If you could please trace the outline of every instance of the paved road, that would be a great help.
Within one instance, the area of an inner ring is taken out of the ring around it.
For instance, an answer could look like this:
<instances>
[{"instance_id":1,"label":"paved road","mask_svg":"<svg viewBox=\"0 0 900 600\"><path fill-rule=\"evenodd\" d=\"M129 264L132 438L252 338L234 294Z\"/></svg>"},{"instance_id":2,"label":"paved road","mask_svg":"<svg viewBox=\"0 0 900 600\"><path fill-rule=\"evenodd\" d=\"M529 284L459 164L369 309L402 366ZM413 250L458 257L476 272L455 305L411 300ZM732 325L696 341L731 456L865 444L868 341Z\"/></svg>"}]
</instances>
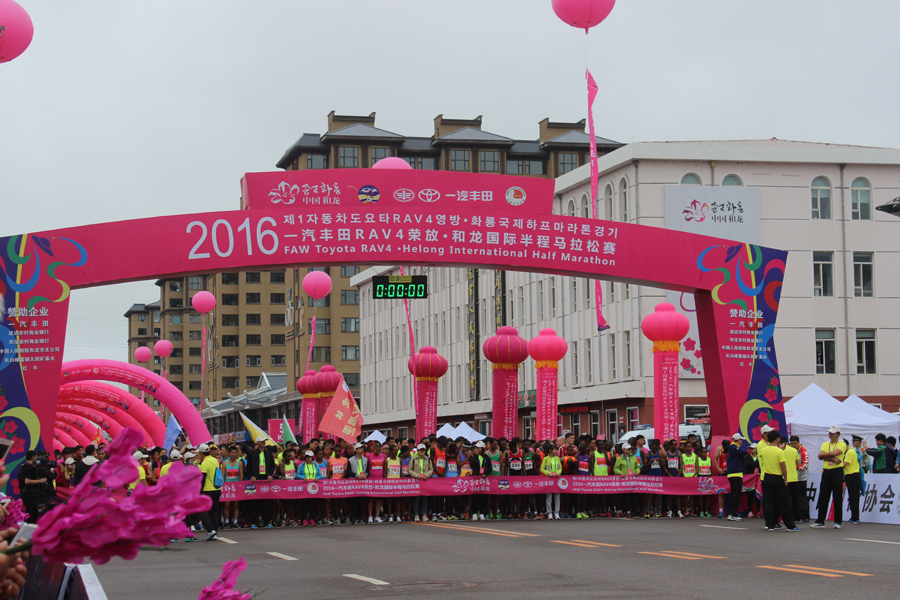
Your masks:
<instances>
[{"instance_id":1,"label":"paved road","mask_svg":"<svg viewBox=\"0 0 900 600\"><path fill-rule=\"evenodd\" d=\"M900 527L881 525L846 525L841 529L765 532L760 518L733 524L721 519L655 520L572 520L561 521L359 525L285 529L222 531L228 541L174 544L180 551L145 551L134 562L115 561L95 568L110 600L192 599L219 575L223 562L243 556L250 566L239 578L239 589L255 592L267 589L261 600L340 598L420 598L430 594L444 599L471 598L473 593L499 600L541 598L656 598L689 599L778 597L789 593L792 598L821 600L853 596L869 598L894 597L900 580ZM375 581L348 577L352 574Z\"/></svg>"}]
</instances>

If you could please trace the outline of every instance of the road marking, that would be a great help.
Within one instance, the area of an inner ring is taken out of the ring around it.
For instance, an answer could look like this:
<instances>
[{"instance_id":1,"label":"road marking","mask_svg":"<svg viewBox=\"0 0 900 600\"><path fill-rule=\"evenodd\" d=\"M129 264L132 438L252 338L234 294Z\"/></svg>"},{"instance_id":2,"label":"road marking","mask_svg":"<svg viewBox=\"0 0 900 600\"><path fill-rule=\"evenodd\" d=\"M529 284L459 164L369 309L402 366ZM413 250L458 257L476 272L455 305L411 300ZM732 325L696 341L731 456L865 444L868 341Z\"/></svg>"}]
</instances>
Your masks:
<instances>
[{"instance_id":1,"label":"road marking","mask_svg":"<svg viewBox=\"0 0 900 600\"><path fill-rule=\"evenodd\" d=\"M878 540L861 539L855 538L845 538L846 540L853 541L865 542L878 543L885 544L900 545L900 542L894 542Z\"/></svg>"},{"instance_id":2,"label":"road marking","mask_svg":"<svg viewBox=\"0 0 900 600\"><path fill-rule=\"evenodd\" d=\"M345 574L342 576L349 578L358 580L369 583L375 585L390 585L389 583L381 580L368 577L356 574Z\"/></svg>"},{"instance_id":3,"label":"road marking","mask_svg":"<svg viewBox=\"0 0 900 600\"><path fill-rule=\"evenodd\" d=\"M555 540L553 540L552 543L557 543L561 544L581 547L586 548L596 548L595 546L591 545L571 542Z\"/></svg>"},{"instance_id":4,"label":"road marking","mask_svg":"<svg viewBox=\"0 0 900 600\"><path fill-rule=\"evenodd\" d=\"M699 525L700 527L713 528L723 529L736 530L747 530L750 528L740 527L723 526L709 525Z\"/></svg>"},{"instance_id":5,"label":"road marking","mask_svg":"<svg viewBox=\"0 0 900 600\"><path fill-rule=\"evenodd\" d=\"M687 556L703 558L716 559L727 559L727 557L715 556L697 554L682 552L674 551L670 551L666 550L661 552L668 554L683 556Z\"/></svg>"},{"instance_id":6,"label":"road marking","mask_svg":"<svg viewBox=\"0 0 900 600\"><path fill-rule=\"evenodd\" d=\"M531 537L542 537L538 534L522 533L522 532L507 530L502 530L484 527L478 527L461 523L453 523L440 522L431 524L443 525L451 527L470 529L475 529L481 531L491 531L500 533L513 534L520 536Z\"/></svg>"},{"instance_id":7,"label":"road marking","mask_svg":"<svg viewBox=\"0 0 900 600\"><path fill-rule=\"evenodd\" d=\"M660 556L672 558L676 558L688 560L703 560L700 558L685 556L653 552L637 552L640 554Z\"/></svg>"},{"instance_id":8,"label":"road marking","mask_svg":"<svg viewBox=\"0 0 900 600\"><path fill-rule=\"evenodd\" d=\"M841 578L844 576L837 574L827 573L821 572L802 570L790 568L777 567L773 566L756 566L759 568L791 572L804 574L815 575L832 578Z\"/></svg>"},{"instance_id":9,"label":"road marking","mask_svg":"<svg viewBox=\"0 0 900 600\"><path fill-rule=\"evenodd\" d=\"M441 524L427 523L421 523L421 525L443 528L447 528L452 530L461 531L461 532L466 531L476 532L486 534L514 538L523 537L517 534L505 533L499 533L487 530L483 530L479 528L469 527L460 527Z\"/></svg>"},{"instance_id":10,"label":"road marking","mask_svg":"<svg viewBox=\"0 0 900 600\"><path fill-rule=\"evenodd\" d=\"M221 537L217 537L217 540L228 544L236 544L239 543L235 541L230 539Z\"/></svg>"},{"instance_id":11,"label":"road marking","mask_svg":"<svg viewBox=\"0 0 900 600\"><path fill-rule=\"evenodd\" d=\"M266 552L266 554L288 561L294 561L298 560L297 558L293 557L277 552Z\"/></svg>"},{"instance_id":12,"label":"road marking","mask_svg":"<svg viewBox=\"0 0 900 600\"><path fill-rule=\"evenodd\" d=\"M583 540L572 540L573 542L577 542L594 545L598 546L611 547L621 547L621 545L613 544L602 543L598 542Z\"/></svg>"},{"instance_id":13,"label":"road marking","mask_svg":"<svg viewBox=\"0 0 900 600\"><path fill-rule=\"evenodd\" d=\"M799 565L792 565L783 565L786 567L790 567L810 570L819 571L823 571L832 573L836 573L846 575L851 575L858 576L862 577L873 576L873 574L860 573L856 572L851 572L839 570L814 567Z\"/></svg>"}]
</instances>

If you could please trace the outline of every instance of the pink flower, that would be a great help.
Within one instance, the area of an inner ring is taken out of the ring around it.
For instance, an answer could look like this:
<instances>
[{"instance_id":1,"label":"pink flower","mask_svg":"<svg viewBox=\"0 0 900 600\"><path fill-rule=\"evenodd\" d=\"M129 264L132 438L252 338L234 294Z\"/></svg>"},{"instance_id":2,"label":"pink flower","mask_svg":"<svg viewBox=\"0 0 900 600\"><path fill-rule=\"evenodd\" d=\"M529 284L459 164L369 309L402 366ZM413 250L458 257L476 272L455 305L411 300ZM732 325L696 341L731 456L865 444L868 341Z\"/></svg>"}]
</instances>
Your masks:
<instances>
[{"instance_id":1,"label":"pink flower","mask_svg":"<svg viewBox=\"0 0 900 600\"><path fill-rule=\"evenodd\" d=\"M251 600L251 595L234 589L237 580L241 572L245 570L248 565L242 557L234 561L226 562L223 566L222 575L212 584L206 587L202 590L198 600Z\"/></svg>"},{"instance_id":2,"label":"pink flower","mask_svg":"<svg viewBox=\"0 0 900 600\"><path fill-rule=\"evenodd\" d=\"M0 396L0 411L4 410L8 404L8 402L5 397L6 396L0 395Z\"/></svg>"},{"instance_id":3,"label":"pink flower","mask_svg":"<svg viewBox=\"0 0 900 600\"><path fill-rule=\"evenodd\" d=\"M48 562L82 562L87 558L102 565L116 555L128 560L135 559L141 546L166 546L172 538L186 537L191 534L182 521L187 514L209 510L212 501L199 493L201 475L197 467L187 467L179 463L173 464L168 474L152 487L138 486L131 496L117 502L112 497L114 493L134 480L138 464L131 456L131 451L143 441L143 435L132 428L127 428L106 448L109 459L91 468L83 480L72 492L68 500L42 517L32 538L36 553L41 553Z\"/></svg>"},{"instance_id":4,"label":"pink flower","mask_svg":"<svg viewBox=\"0 0 900 600\"><path fill-rule=\"evenodd\" d=\"M772 402L776 401L777 397L777 391L774 389L769 389L765 394L765 398L771 402Z\"/></svg>"},{"instance_id":5,"label":"pink flower","mask_svg":"<svg viewBox=\"0 0 900 600\"><path fill-rule=\"evenodd\" d=\"M11 434L16 432L17 430L17 425L14 421L10 420L6 422L4 427L4 431Z\"/></svg>"},{"instance_id":6,"label":"pink flower","mask_svg":"<svg viewBox=\"0 0 900 600\"><path fill-rule=\"evenodd\" d=\"M761 413L758 415L758 419L761 424L760 427L768 421L770 417L767 413Z\"/></svg>"},{"instance_id":7,"label":"pink flower","mask_svg":"<svg viewBox=\"0 0 900 600\"><path fill-rule=\"evenodd\" d=\"M17 454L25 452L25 444L24 439L14 436L13 439L13 443L10 449L10 454Z\"/></svg>"},{"instance_id":8,"label":"pink flower","mask_svg":"<svg viewBox=\"0 0 900 600\"><path fill-rule=\"evenodd\" d=\"M692 364L690 360L686 358L683 358L680 364L682 369L687 370L691 368Z\"/></svg>"},{"instance_id":9,"label":"pink flower","mask_svg":"<svg viewBox=\"0 0 900 600\"><path fill-rule=\"evenodd\" d=\"M777 386L779 383L779 379L776 377L772 377L770 380L769 384L772 386Z\"/></svg>"},{"instance_id":10,"label":"pink flower","mask_svg":"<svg viewBox=\"0 0 900 600\"><path fill-rule=\"evenodd\" d=\"M700 359L702 358L701 350L699 349L694 352L694 354L695 358Z\"/></svg>"},{"instance_id":11,"label":"pink flower","mask_svg":"<svg viewBox=\"0 0 900 600\"><path fill-rule=\"evenodd\" d=\"M691 367L690 372L692 373L696 373L696 369L695 367Z\"/></svg>"},{"instance_id":12,"label":"pink flower","mask_svg":"<svg viewBox=\"0 0 900 600\"><path fill-rule=\"evenodd\" d=\"M0 530L5 530L9 528L17 528L30 516L24 512L24 507L21 499L9 503L6 507L8 514L6 518L0 524Z\"/></svg>"},{"instance_id":13,"label":"pink flower","mask_svg":"<svg viewBox=\"0 0 900 600\"><path fill-rule=\"evenodd\" d=\"M688 339L684 341L683 345L686 351L692 351L695 349L696 345L696 341L691 338L688 338Z\"/></svg>"}]
</instances>

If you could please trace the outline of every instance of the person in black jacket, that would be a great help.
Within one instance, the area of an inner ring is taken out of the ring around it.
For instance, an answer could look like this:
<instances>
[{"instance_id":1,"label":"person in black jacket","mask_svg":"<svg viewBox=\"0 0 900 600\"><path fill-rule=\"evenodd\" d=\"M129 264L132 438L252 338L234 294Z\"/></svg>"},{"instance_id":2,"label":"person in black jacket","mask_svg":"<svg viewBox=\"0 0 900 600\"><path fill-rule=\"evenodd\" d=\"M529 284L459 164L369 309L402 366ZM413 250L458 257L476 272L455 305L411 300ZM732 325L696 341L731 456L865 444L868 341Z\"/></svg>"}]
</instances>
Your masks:
<instances>
[{"instance_id":1,"label":"person in black jacket","mask_svg":"<svg viewBox=\"0 0 900 600\"><path fill-rule=\"evenodd\" d=\"M485 477L490 471L491 467L487 460L483 455L485 444L483 441L478 441L474 445L468 459L469 466L472 472L472 477ZM486 497L481 494L474 494L469 496L470 500L468 511L474 521L477 519L484 520L485 504Z\"/></svg>"},{"instance_id":2,"label":"person in black jacket","mask_svg":"<svg viewBox=\"0 0 900 600\"><path fill-rule=\"evenodd\" d=\"M95 445L88 445L85 449L85 455L83 459L79 461L76 465L74 476L74 481L76 486L79 484L90 469L92 467L99 462L95 455ZM78 456L77 451L75 457L77 461Z\"/></svg>"},{"instance_id":3,"label":"person in black jacket","mask_svg":"<svg viewBox=\"0 0 900 600\"><path fill-rule=\"evenodd\" d=\"M278 471L274 456L266 449L266 437L261 435L256 438L256 448L247 457L247 470L250 475L250 481L255 483L257 479L272 481ZM262 515L262 527L273 528L271 524L274 500L268 499L259 499L251 502L250 511L251 516L250 523L250 528L256 528L258 519Z\"/></svg>"}]
</instances>

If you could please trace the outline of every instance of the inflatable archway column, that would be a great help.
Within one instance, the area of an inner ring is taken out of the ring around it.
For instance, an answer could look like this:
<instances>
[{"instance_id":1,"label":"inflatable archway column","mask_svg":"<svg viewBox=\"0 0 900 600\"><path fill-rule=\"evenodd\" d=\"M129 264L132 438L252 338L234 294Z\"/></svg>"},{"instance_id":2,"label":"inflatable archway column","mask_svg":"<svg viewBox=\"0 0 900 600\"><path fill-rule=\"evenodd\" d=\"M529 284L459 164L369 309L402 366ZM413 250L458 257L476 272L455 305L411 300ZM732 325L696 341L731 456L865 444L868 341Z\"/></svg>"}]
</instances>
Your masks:
<instances>
[{"instance_id":1,"label":"inflatable archway column","mask_svg":"<svg viewBox=\"0 0 900 600\"><path fill-rule=\"evenodd\" d=\"M120 423L110 418L108 414L84 407L70 404L66 404L57 406L57 414L66 414L83 417L89 421L94 425L99 427L108 434L111 439L113 439L122 433L123 427Z\"/></svg>"},{"instance_id":2,"label":"inflatable archway column","mask_svg":"<svg viewBox=\"0 0 900 600\"><path fill-rule=\"evenodd\" d=\"M97 381L84 381L62 385L59 389L59 400L94 407L84 403L85 399L105 403L131 416L149 436L155 446L162 446L165 439L166 426L157 413L149 406L132 394L108 383ZM124 427L124 422L120 420Z\"/></svg>"},{"instance_id":3,"label":"inflatable archway column","mask_svg":"<svg viewBox=\"0 0 900 600\"><path fill-rule=\"evenodd\" d=\"M57 410L64 406L77 407L94 411L104 418L113 420L123 428L132 427L144 435L144 446L149 447L157 445L152 439L143 426L135 420L132 416L112 405L107 404L102 401L95 400L88 398L68 398L59 402ZM105 429L112 435L106 427ZM72 412L67 409L66 412ZM92 419L96 423L96 419Z\"/></svg>"},{"instance_id":4,"label":"inflatable archway column","mask_svg":"<svg viewBox=\"0 0 900 600\"><path fill-rule=\"evenodd\" d=\"M66 432L58 428L54 428L54 438L61 443L63 447L68 447L73 448L78 445L76 441Z\"/></svg>"},{"instance_id":5,"label":"inflatable archway column","mask_svg":"<svg viewBox=\"0 0 900 600\"><path fill-rule=\"evenodd\" d=\"M204 443L212 438L198 411L181 391L160 376L144 368L119 361L105 360L80 360L62 364L60 385L89 380L111 381L131 386L142 390L162 403L174 414L186 434L193 444Z\"/></svg>"},{"instance_id":6,"label":"inflatable archway column","mask_svg":"<svg viewBox=\"0 0 900 600\"><path fill-rule=\"evenodd\" d=\"M66 415L57 415L55 423L56 428L68 434L75 443L75 446L79 445L86 446L92 444L92 439L83 433L81 428L78 427L73 423L68 422L65 418L70 416Z\"/></svg>"},{"instance_id":7,"label":"inflatable archway column","mask_svg":"<svg viewBox=\"0 0 900 600\"><path fill-rule=\"evenodd\" d=\"M53 442L53 450L62 452L64 448L63 444L59 441L59 439L54 438Z\"/></svg>"}]
</instances>

